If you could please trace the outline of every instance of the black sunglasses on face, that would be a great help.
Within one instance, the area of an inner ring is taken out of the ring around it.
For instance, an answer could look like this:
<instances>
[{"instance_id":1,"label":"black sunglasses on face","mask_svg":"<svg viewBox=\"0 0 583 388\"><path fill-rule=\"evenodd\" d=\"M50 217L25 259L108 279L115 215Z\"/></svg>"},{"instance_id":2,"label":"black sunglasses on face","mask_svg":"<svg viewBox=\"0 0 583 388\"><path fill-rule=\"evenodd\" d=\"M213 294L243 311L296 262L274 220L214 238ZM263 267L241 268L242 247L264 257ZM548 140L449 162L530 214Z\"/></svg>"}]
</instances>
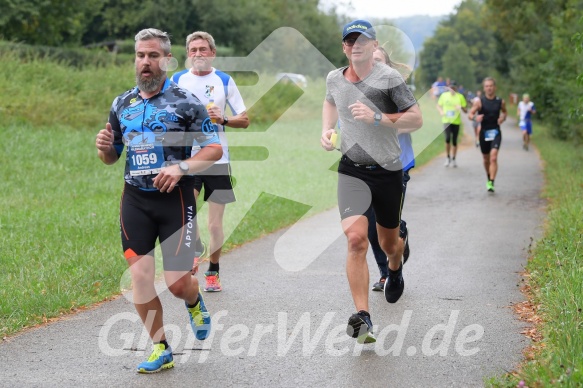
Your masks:
<instances>
[{"instance_id":1,"label":"black sunglasses on face","mask_svg":"<svg viewBox=\"0 0 583 388\"><path fill-rule=\"evenodd\" d=\"M358 42L361 45L365 45L374 39L372 39L362 36L361 36L357 38L347 38L343 40L343 43L350 47L353 46L354 46L354 44Z\"/></svg>"}]
</instances>

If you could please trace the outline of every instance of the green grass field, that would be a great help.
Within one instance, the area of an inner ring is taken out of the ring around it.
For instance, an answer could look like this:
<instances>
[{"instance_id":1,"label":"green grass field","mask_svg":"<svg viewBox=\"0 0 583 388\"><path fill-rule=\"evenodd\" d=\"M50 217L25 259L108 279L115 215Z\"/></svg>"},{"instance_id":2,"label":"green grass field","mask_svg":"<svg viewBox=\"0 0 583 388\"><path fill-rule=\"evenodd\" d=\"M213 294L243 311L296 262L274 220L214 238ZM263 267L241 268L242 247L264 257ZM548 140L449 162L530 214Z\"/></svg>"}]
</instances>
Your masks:
<instances>
[{"instance_id":1,"label":"green grass field","mask_svg":"<svg viewBox=\"0 0 583 388\"><path fill-rule=\"evenodd\" d=\"M94 144L95 135L104 124L114 97L133 85L133 69L124 67L74 69L46 61L30 61L23 64L8 55L0 58L0 64L5 70L0 75L0 88L12 97L0 105L1 166L0 210L0 336L10 335L22 329L106 299L129 287L119 234L118 216L120 195L123 185L123 163L107 166L98 161ZM234 149L233 174L236 180L237 203L227 206L225 220L226 250L292 224L300 219L334 207L336 203L336 174L331 168L341 155L337 152L326 152L320 148L321 110L324 94L324 80L311 80L310 85L297 101L271 124L253 123L250 130L239 133L235 130L229 131L229 144ZM424 113L425 126L414 135L414 147L423 150L420 158L430 159L442 150L441 138L437 139L433 148L434 131L442 126L431 122L437 117L435 109L430 106ZM247 104L251 107L268 88L260 83L258 87L240 87ZM206 206L202 205L198 219L203 239L208 241ZM274 77L265 77L262 82L268 85ZM264 109L277 109L267 102Z\"/></svg>"},{"instance_id":2,"label":"green grass field","mask_svg":"<svg viewBox=\"0 0 583 388\"><path fill-rule=\"evenodd\" d=\"M536 329L542 336L542 341L534 344L534 359L525 361L516 375L511 375L490 381L491 385L499 387L517 387L521 379L527 387L547 387L551 386L572 387L581 387L583 382L583 267L581 260L583 249L583 147L554 139L549 135L550 131L537 123L533 141L540 152L544 162L544 173L546 181L544 195L548 202L548 213L544 237L536 243L527 266L532 294L532 304L539 307L536 313L543 321Z\"/></svg>"}]
</instances>

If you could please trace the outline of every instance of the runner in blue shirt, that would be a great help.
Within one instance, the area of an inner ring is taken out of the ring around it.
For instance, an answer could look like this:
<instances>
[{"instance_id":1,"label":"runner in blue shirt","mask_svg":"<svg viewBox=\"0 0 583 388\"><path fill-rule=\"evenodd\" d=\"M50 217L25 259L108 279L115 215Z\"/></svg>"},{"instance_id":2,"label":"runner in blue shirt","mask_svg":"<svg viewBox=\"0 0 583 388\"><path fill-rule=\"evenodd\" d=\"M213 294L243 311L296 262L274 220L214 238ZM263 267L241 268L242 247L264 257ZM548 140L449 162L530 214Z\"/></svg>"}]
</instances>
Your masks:
<instances>
[{"instance_id":1,"label":"runner in blue shirt","mask_svg":"<svg viewBox=\"0 0 583 388\"><path fill-rule=\"evenodd\" d=\"M195 338L205 340L210 333L211 321L195 277L190 276L195 254L194 247L196 204L193 192L194 178L190 174L206 169L222 156L222 150L218 137L205 108L193 94L179 87L167 79L165 68L170 60L170 39L166 33L149 27L135 35L135 63L137 86L114 99L109 117L109 121L96 137L98 156L103 163L110 165L118 161L125 147L125 184L120 206L120 231L125 258L129 266L132 281L134 305L153 343L154 349L148 360L138 364L138 373L154 373L174 366L172 351L166 340L163 321L163 308L154 286L155 270L154 250L158 238L163 256L164 276L170 293L184 301ZM201 151L191 158L191 149L194 139L202 147Z\"/></svg>"},{"instance_id":2,"label":"runner in blue shirt","mask_svg":"<svg viewBox=\"0 0 583 388\"><path fill-rule=\"evenodd\" d=\"M369 220L368 233L368 237L374 257L380 272L380 277L379 281L373 284L372 291L383 291L385 283L389 273L388 271L387 258L379 243L376 227L376 220L372 206L365 214ZM410 133L398 133L398 139L401 150L401 154L400 159L403 166L403 195L401 205L401 213L403 206L406 192L407 184L410 179L409 171L415 166L414 152L412 146L412 139ZM410 73L410 69L406 65L394 62L391 60L389 55L384 48L379 46L373 54L374 61L389 65L390 67ZM403 241L404 245L403 260L404 264L408 259L410 254L407 225L405 220L401 218L400 225L399 236Z\"/></svg>"},{"instance_id":3,"label":"runner in blue shirt","mask_svg":"<svg viewBox=\"0 0 583 388\"><path fill-rule=\"evenodd\" d=\"M518 105L517 110L517 114L519 118L519 126L523 134L523 149L528 151L530 141L530 137L532 133L532 115L536 113L536 109L534 103L530 99L529 94L525 93L522 100Z\"/></svg>"}]
</instances>

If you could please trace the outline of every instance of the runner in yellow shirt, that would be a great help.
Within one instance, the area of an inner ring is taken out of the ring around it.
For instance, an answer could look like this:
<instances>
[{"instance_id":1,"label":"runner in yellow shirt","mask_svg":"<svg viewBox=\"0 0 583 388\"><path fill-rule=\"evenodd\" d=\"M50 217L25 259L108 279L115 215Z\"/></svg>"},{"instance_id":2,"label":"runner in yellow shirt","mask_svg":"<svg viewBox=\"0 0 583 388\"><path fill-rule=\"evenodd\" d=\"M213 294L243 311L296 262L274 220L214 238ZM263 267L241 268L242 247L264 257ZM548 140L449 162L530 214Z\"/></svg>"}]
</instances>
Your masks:
<instances>
[{"instance_id":1,"label":"runner in yellow shirt","mask_svg":"<svg viewBox=\"0 0 583 388\"><path fill-rule=\"evenodd\" d=\"M461 123L460 110L467 114L466 101L463 95L457 92L457 84L453 80L449 86L449 91L441 94L438 101L437 108L440 113L444 125L447 159L444 166L448 167L451 163L455 167L457 167L456 159L457 147L457 139ZM450 142L454 146L450 147ZM451 153L452 157L450 157L450 149Z\"/></svg>"}]
</instances>

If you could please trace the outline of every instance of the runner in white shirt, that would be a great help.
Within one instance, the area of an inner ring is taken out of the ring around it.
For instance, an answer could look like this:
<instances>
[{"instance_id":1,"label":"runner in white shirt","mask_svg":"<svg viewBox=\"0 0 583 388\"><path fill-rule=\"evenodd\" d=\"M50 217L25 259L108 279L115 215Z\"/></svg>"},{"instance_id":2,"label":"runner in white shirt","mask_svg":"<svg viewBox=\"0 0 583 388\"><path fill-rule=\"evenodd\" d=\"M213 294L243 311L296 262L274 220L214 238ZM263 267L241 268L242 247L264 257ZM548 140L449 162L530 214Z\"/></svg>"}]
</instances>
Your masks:
<instances>
[{"instance_id":1,"label":"runner in white shirt","mask_svg":"<svg viewBox=\"0 0 583 388\"><path fill-rule=\"evenodd\" d=\"M519 102L517 114L520 120L519 122L519 126L522 131L523 135L523 149L527 151L529 146L530 141L530 137L532 133L532 115L536 113L536 110L534 104L530 99L529 95L525 93L523 97L522 101Z\"/></svg>"},{"instance_id":2,"label":"runner in white shirt","mask_svg":"<svg viewBox=\"0 0 583 388\"><path fill-rule=\"evenodd\" d=\"M216 45L213 37L206 32L198 31L189 35L186 40L187 55L191 63L191 68L174 74L172 80L182 87L190 91L202 101L207 107L209 117L216 123L223 151L223 157L201 175L196 175L195 192L196 198L204 186L204 199L209 205L209 213L208 226L210 234L210 262L208 270L205 274L206 284L204 291L221 291L222 287L219 278L219 260L224 241L223 220L225 205L236 200L231 179L228 144L225 134L225 127L240 128L248 128L249 120L243 100L233 79L227 74L212 67L212 63L216 56ZM226 116L227 104L233 115ZM193 148L193 154L199 151L195 144ZM195 263L194 274L197 269L197 263ZM213 105L209 105L212 99Z\"/></svg>"}]
</instances>

